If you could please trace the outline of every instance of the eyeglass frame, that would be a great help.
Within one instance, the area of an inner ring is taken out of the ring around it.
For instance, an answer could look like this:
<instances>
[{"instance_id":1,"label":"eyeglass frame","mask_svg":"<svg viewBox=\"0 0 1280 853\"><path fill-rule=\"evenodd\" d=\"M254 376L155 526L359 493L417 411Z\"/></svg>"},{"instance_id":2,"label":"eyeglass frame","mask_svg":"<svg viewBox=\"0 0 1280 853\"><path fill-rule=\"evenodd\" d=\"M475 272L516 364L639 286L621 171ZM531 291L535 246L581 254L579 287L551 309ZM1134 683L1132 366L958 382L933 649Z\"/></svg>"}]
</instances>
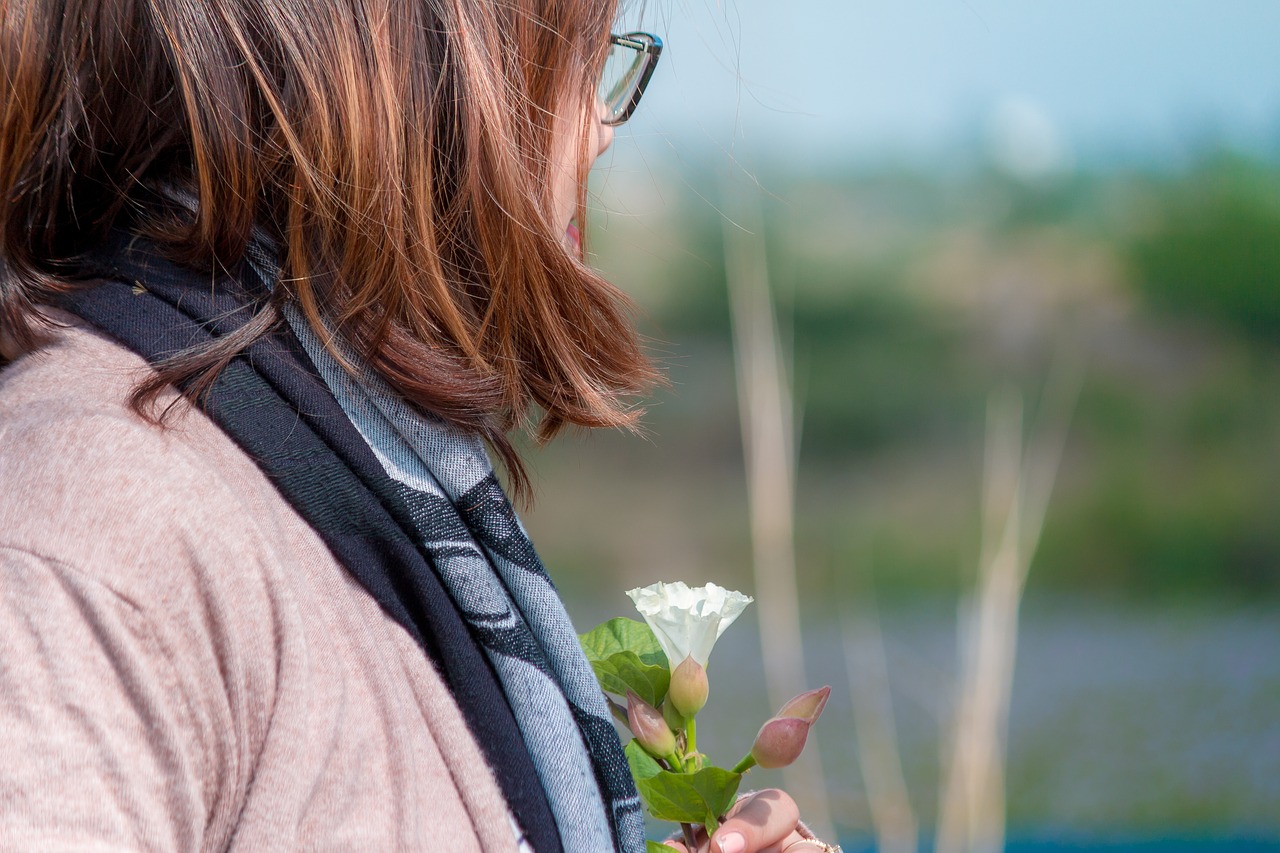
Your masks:
<instances>
[{"instance_id":1,"label":"eyeglass frame","mask_svg":"<svg viewBox=\"0 0 1280 853\"><path fill-rule=\"evenodd\" d=\"M630 97L616 117L601 119L601 124L612 127L620 125L627 122L637 107L652 76L663 49L663 43L660 37L646 32L636 31L623 34L610 33L610 46L617 45L635 50L643 56L645 65L640 71Z\"/></svg>"}]
</instances>

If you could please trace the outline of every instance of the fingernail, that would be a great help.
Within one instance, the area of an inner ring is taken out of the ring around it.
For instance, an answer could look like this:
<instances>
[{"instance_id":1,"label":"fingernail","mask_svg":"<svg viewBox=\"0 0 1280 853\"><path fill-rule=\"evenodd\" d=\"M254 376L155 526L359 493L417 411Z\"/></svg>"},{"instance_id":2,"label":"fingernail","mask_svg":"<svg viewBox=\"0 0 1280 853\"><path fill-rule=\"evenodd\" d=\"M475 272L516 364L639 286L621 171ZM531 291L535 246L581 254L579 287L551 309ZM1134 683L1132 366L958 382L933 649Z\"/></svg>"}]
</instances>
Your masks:
<instances>
[{"instance_id":1,"label":"fingernail","mask_svg":"<svg viewBox=\"0 0 1280 853\"><path fill-rule=\"evenodd\" d=\"M719 838L718 842L721 853L744 853L746 846L746 842L745 837L741 834L736 832L732 832L724 835Z\"/></svg>"}]
</instances>

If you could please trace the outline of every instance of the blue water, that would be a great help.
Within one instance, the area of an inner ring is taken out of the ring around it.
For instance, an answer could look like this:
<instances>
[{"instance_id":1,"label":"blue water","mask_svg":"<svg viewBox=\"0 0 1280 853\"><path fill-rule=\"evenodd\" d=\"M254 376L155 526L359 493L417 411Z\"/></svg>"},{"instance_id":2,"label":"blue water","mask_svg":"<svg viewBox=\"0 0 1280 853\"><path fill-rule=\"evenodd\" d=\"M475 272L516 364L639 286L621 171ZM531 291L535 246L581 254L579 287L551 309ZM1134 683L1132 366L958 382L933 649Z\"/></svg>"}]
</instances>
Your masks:
<instances>
[{"instance_id":1,"label":"blue water","mask_svg":"<svg viewBox=\"0 0 1280 853\"><path fill-rule=\"evenodd\" d=\"M1071 851L1087 851L1091 853L1277 853L1280 849L1280 839L1271 840L1239 837L1195 838L1107 838L1081 836L1077 837L1011 838L1005 846L1006 853L1067 853ZM841 845L845 853L874 853L875 845L867 841L844 840ZM932 842L921 844L921 852L932 850Z\"/></svg>"}]
</instances>

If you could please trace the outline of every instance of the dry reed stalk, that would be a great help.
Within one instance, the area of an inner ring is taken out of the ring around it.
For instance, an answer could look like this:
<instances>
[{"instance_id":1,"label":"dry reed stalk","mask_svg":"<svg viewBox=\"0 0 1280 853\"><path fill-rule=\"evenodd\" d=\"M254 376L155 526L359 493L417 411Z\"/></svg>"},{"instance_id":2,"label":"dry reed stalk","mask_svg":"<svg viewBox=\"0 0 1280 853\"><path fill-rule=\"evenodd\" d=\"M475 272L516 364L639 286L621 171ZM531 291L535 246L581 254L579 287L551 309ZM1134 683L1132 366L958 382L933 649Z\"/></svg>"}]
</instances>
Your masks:
<instances>
[{"instance_id":1,"label":"dry reed stalk","mask_svg":"<svg viewBox=\"0 0 1280 853\"><path fill-rule=\"evenodd\" d=\"M1022 439L1022 404L1015 394L994 395L989 402L983 505L983 545L975 591L961 603L959 626L960 667L955 714L940 801L936 848L939 853L996 853L1004 848L1006 806L1004 777L1008 716L1016 654L1019 610L1022 594L1066 441L1067 428L1083 374L1076 359L1060 359L1046 390L1042 420L1024 451Z\"/></svg>"},{"instance_id":2,"label":"dry reed stalk","mask_svg":"<svg viewBox=\"0 0 1280 853\"><path fill-rule=\"evenodd\" d=\"M960 672L947 774L941 795L937 843L938 853L998 850L1003 846L1003 785L999 738L1008 703L1006 684L1010 678L1017 637L1017 611L1026 568L1017 551L1020 502L1018 497L1022 417L1020 399L992 397L989 403L983 510L983 551L975 593L961 603L959 632Z\"/></svg>"},{"instance_id":3,"label":"dry reed stalk","mask_svg":"<svg viewBox=\"0 0 1280 853\"><path fill-rule=\"evenodd\" d=\"M868 604L860 608L856 618L844 613L843 624L845 658L851 694L859 761L877 841L877 853L916 853L918 842L918 821L911 804L901 764L882 633L874 599L867 593L860 598Z\"/></svg>"},{"instance_id":4,"label":"dry reed stalk","mask_svg":"<svg viewBox=\"0 0 1280 853\"><path fill-rule=\"evenodd\" d=\"M771 707L775 709L805 689L805 671L794 548L795 471L794 412L769 286L759 202L754 197L735 207L746 215L750 232L723 217L726 280L729 288L740 416L746 466L754 574L765 679ZM807 821L819 836L834 837L824 776L817 750L811 748L783 772L786 788L799 803Z\"/></svg>"}]
</instances>

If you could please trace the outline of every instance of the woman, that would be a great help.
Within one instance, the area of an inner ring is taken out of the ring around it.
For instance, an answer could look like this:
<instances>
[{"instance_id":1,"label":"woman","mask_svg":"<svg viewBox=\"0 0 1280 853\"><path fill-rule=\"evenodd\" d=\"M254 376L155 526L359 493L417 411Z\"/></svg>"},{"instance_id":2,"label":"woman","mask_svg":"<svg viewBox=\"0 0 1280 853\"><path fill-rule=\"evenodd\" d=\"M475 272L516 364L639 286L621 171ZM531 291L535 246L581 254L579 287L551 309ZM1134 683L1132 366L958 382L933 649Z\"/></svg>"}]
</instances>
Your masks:
<instances>
[{"instance_id":1,"label":"woman","mask_svg":"<svg viewBox=\"0 0 1280 853\"><path fill-rule=\"evenodd\" d=\"M526 482L507 433L522 425L547 440L564 425L629 426L639 414L629 401L655 381L616 291L583 264L579 239L586 171L634 106L657 54L652 37L610 38L614 5L583 0L340 0L0 0L0 187L0 347L9 365L0 378L0 847L24 849L429 849L642 850L639 807L617 740L566 615L488 465L484 442L501 457L519 490ZM802 849L790 798L768 791L747 800L711 843L720 851ZM610 50L630 56L603 107L596 95Z\"/></svg>"}]
</instances>

